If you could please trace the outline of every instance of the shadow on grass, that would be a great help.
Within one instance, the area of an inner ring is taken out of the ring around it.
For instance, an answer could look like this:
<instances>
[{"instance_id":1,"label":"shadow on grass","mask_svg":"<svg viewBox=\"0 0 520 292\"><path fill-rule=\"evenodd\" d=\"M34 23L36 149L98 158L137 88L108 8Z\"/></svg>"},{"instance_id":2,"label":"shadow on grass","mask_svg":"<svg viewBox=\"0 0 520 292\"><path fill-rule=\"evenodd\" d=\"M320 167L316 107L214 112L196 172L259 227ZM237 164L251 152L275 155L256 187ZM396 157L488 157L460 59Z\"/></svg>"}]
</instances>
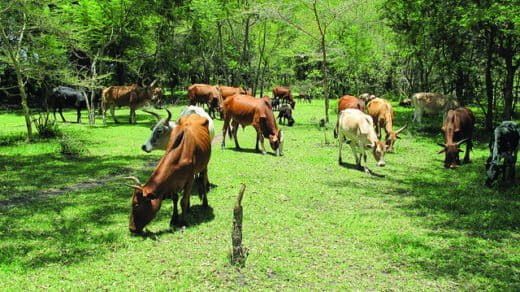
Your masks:
<instances>
[{"instance_id":1,"label":"shadow on grass","mask_svg":"<svg viewBox=\"0 0 520 292\"><path fill-rule=\"evenodd\" d=\"M229 150L242 153L251 153L258 154L262 155L261 151L255 149L243 148L238 148L235 147L231 148L225 148L225 150ZM271 152L270 151L266 149L266 155L276 156L276 154Z\"/></svg>"},{"instance_id":2,"label":"shadow on grass","mask_svg":"<svg viewBox=\"0 0 520 292\"><path fill-rule=\"evenodd\" d=\"M391 194L412 197L414 200L407 200L399 206L414 217L421 217L425 220L418 220L431 231L424 237L409 234L393 235L382 245L386 252L397 253L400 260L411 266L420 268L433 278L451 278L456 280L476 278L495 288L514 290L520 288L520 282L516 271L520 265L520 259L511 255L519 251L514 247L520 225L520 189L517 178L516 184L510 187L489 188L485 186L484 158L478 158L471 164L465 164L454 170L445 169L441 166L421 170L414 174L396 174L399 179L387 178L394 182L395 187Z\"/></svg>"}]
</instances>

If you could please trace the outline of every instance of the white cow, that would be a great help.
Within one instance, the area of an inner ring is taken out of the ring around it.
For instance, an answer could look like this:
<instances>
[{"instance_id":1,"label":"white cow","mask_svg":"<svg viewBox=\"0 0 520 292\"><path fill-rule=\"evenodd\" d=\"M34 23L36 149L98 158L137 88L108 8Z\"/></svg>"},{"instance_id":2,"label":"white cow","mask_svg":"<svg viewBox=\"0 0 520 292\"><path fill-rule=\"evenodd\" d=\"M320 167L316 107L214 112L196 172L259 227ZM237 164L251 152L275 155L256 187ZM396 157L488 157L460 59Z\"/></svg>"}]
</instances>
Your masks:
<instances>
[{"instance_id":1,"label":"white cow","mask_svg":"<svg viewBox=\"0 0 520 292\"><path fill-rule=\"evenodd\" d=\"M338 163L342 164L342 158L341 154L343 142L347 140L353 152L358 167L361 168L361 159L363 158L365 164L363 168L365 172L369 173L366 163L367 155L366 157L365 148L371 149L375 160L377 161L377 166L385 166L384 156L386 148L385 143L378 140L377 136L374 129L372 117L356 109L347 109L342 111L341 111L339 119L339 156Z\"/></svg>"},{"instance_id":2,"label":"white cow","mask_svg":"<svg viewBox=\"0 0 520 292\"><path fill-rule=\"evenodd\" d=\"M146 152L150 152L157 149L160 150L165 150L167 146L171 131L177 126L177 123L171 121L171 113L167 108L168 116L166 119L161 119L157 113L146 111L145 112L149 113L155 116L158 120L158 121L151 130L152 131L151 135L142 146L141 149ZM213 140L215 133L214 125L213 121L209 115L205 112L203 108L195 106L189 106L184 108L179 117L195 114L199 115L208 119L208 128L210 136L211 141Z\"/></svg>"},{"instance_id":3,"label":"white cow","mask_svg":"<svg viewBox=\"0 0 520 292\"><path fill-rule=\"evenodd\" d=\"M413 121L416 122L421 123L423 113L434 114L443 113L444 116L450 109L456 109L459 105L457 101L444 95L436 93L424 92L412 94L412 104L415 108L414 112Z\"/></svg>"}]
</instances>

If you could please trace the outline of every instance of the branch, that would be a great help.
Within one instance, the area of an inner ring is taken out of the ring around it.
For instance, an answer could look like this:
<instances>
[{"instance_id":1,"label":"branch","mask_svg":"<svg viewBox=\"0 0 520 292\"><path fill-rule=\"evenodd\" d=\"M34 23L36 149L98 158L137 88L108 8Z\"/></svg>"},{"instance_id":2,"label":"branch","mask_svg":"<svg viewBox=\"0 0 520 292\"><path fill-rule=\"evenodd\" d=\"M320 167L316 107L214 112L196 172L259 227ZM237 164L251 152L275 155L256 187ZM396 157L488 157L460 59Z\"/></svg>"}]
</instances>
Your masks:
<instances>
[{"instance_id":1,"label":"branch","mask_svg":"<svg viewBox=\"0 0 520 292\"><path fill-rule=\"evenodd\" d=\"M21 29L19 38L18 43L16 49L16 59L18 60L20 49L21 51L21 48L27 23L27 19L25 11L23 13L23 24L22 29Z\"/></svg>"}]
</instances>

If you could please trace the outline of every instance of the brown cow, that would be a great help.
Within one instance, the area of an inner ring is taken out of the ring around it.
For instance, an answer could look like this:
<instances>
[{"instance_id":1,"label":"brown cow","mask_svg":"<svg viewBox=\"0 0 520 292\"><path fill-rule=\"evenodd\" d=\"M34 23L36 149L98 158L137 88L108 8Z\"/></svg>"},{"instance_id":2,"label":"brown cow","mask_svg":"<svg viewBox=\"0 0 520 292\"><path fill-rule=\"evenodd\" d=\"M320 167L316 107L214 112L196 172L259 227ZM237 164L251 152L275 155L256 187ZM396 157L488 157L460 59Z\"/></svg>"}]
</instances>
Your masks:
<instances>
[{"instance_id":1,"label":"brown cow","mask_svg":"<svg viewBox=\"0 0 520 292\"><path fill-rule=\"evenodd\" d=\"M241 125L244 127L251 124L255 129L257 133L256 146L256 150L259 151L259 141L261 145L261 153L266 154L264 143L264 137L268 138L272 149L276 151L276 155L283 155L283 136L282 131L277 128L275 118L270 105L269 100L265 98L257 99L253 97L245 95L235 95L227 98L224 102L224 119L222 149L225 149L225 136L227 131L230 130L229 134L234 136L236 148L240 149L237 138L238 126ZM231 131L229 128L231 120L233 120L231 124Z\"/></svg>"},{"instance_id":2,"label":"brown cow","mask_svg":"<svg viewBox=\"0 0 520 292\"><path fill-rule=\"evenodd\" d=\"M150 85L141 87L135 84L132 84L128 86L111 86L102 90L102 101L101 108L104 124L106 120L105 114L108 106L115 123L119 123L115 116L115 107L128 106L130 107L130 113L129 122L136 124L136 117L135 110L141 107L150 101L155 103L157 100L157 92L162 92L152 88L157 83L155 79Z\"/></svg>"},{"instance_id":3,"label":"brown cow","mask_svg":"<svg viewBox=\"0 0 520 292\"><path fill-rule=\"evenodd\" d=\"M202 186L199 186L199 195L203 202L203 207L208 207L208 203L206 191L208 185L207 166L210 159L211 151L210 135L208 129L208 119L197 115L188 115L180 118L177 127L173 130L165 153L146 184L142 185L136 177L128 177L137 183L131 186L134 190L132 200L132 208L130 216L129 230L134 233L140 233L147 224L155 217L161 206L163 200L171 195L173 202L173 214L169 225L186 224L185 216L189 211L191 190L194 183L196 174L200 174ZM181 203L182 213L180 221L177 208L178 192L184 190Z\"/></svg>"},{"instance_id":4,"label":"brown cow","mask_svg":"<svg viewBox=\"0 0 520 292\"><path fill-rule=\"evenodd\" d=\"M219 111L222 116L222 97L218 86L213 86L205 84L192 84L188 89L188 96L190 105L195 105L199 104L201 105L208 104L208 112L212 118L215 118L215 109Z\"/></svg>"},{"instance_id":5,"label":"brown cow","mask_svg":"<svg viewBox=\"0 0 520 292\"><path fill-rule=\"evenodd\" d=\"M464 159L464 163L470 163L470 152L472 148L472 137L475 121L475 117L472 111L466 108L456 108L458 109L448 111L446 118L441 129L442 129L445 139L445 144L437 143L444 148L437 153L445 153L445 159L444 164L445 168L456 168L459 163L460 165L459 152L464 152L458 147L463 143L467 142L466 153Z\"/></svg>"},{"instance_id":6,"label":"brown cow","mask_svg":"<svg viewBox=\"0 0 520 292\"><path fill-rule=\"evenodd\" d=\"M224 101L227 97L238 94L251 95L252 95L252 93L250 89L249 90L245 90L245 89L241 87L238 87L222 86L223 85L219 86L221 96Z\"/></svg>"},{"instance_id":7,"label":"brown cow","mask_svg":"<svg viewBox=\"0 0 520 292\"><path fill-rule=\"evenodd\" d=\"M334 139L338 137L338 135L339 117L342 111L346 109L357 109L363 112L365 111L365 105L364 101L356 97L348 95L344 95L339 99L338 104L338 120L335 127L333 131L334 135Z\"/></svg>"},{"instance_id":8,"label":"brown cow","mask_svg":"<svg viewBox=\"0 0 520 292\"><path fill-rule=\"evenodd\" d=\"M295 107L295 101L292 96L291 94L291 90L289 88L281 87L277 87L273 89L273 99L276 99L280 98L283 104L284 102L290 104L292 109L296 108Z\"/></svg>"},{"instance_id":9,"label":"brown cow","mask_svg":"<svg viewBox=\"0 0 520 292\"><path fill-rule=\"evenodd\" d=\"M367 107L368 113L373 119L374 123L376 127L376 132L378 139L381 139L382 132L382 128L384 128L386 133L385 139L387 148L387 152L394 152L393 148L395 143L397 139L401 138L397 135L400 133L408 126L406 125L402 127L396 131L393 130L393 125L394 111L392 106L387 100L380 98L375 98L368 103Z\"/></svg>"}]
</instances>

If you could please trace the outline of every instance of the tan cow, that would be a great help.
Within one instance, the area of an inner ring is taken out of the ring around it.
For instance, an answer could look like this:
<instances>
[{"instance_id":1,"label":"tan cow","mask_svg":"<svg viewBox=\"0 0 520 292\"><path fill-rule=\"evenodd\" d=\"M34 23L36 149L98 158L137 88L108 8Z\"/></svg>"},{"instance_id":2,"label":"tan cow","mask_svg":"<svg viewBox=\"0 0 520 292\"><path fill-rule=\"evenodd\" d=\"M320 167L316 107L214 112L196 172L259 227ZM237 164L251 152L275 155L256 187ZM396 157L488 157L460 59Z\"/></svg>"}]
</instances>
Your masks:
<instances>
[{"instance_id":1,"label":"tan cow","mask_svg":"<svg viewBox=\"0 0 520 292\"><path fill-rule=\"evenodd\" d=\"M420 92L412 95L412 104L415 108L414 112L413 121L421 124L423 113L434 114L443 113L444 118L448 110L457 108L459 103L455 100L447 96L441 94L428 92Z\"/></svg>"},{"instance_id":2,"label":"tan cow","mask_svg":"<svg viewBox=\"0 0 520 292\"><path fill-rule=\"evenodd\" d=\"M387 148L387 152L394 152L394 145L397 139L401 139L398 135L408 126L406 125L402 127L396 131L393 130L393 125L394 111L392 106L387 100L380 98L375 98L369 102L367 106L368 114L372 117L376 127L377 136L380 140L382 135L382 130L384 127L386 134L385 140Z\"/></svg>"},{"instance_id":3,"label":"tan cow","mask_svg":"<svg viewBox=\"0 0 520 292\"><path fill-rule=\"evenodd\" d=\"M224 100L228 97L233 95L240 94L248 95L252 95L252 94L251 90L245 90L244 88L240 87L233 87L220 85L219 87L222 98Z\"/></svg>"},{"instance_id":4,"label":"tan cow","mask_svg":"<svg viewBox=\"0 0 520 292\"><path fill-rule=\"evenodd\" d=\"M136 123L136 117L135 110L143 106L150 101L156 102L157 98L157 94L162 93L162 91L153 89L154 86L157 80L154 80L150 85L141 87L135 84L128 86L111 86L102 90L102 100L101 109L103 117L103 121L105 124L106 120L105 114L108 107L116 124L118 121L115 116L115 107L128 106L130 107L130 117L129 119L130 123Z\"/></svg>"},{"instance_id":5,"label":"tan cow","mask_svg":"<svg viewBox=\"0 0 520 292\"><path fill-rule=\"evenodd\" d=\"M383 142L379 141L375 133L373 126L372 118L368 115L356 109L346 109L341 112L339 120L339 137L338 141L339 145L339 157L338 162L342 165L342 158L341 153L344 142L348 141L354 155L358 168L363 168L366 173L370 172L366 165L367 156L365 152L365 148L371 149L375 160L377 161L377 166L383 167L385 164L384 157L386 146ZM366 164L362 167L361 164L362 158Z\"/></svg>"}]
</instances>

